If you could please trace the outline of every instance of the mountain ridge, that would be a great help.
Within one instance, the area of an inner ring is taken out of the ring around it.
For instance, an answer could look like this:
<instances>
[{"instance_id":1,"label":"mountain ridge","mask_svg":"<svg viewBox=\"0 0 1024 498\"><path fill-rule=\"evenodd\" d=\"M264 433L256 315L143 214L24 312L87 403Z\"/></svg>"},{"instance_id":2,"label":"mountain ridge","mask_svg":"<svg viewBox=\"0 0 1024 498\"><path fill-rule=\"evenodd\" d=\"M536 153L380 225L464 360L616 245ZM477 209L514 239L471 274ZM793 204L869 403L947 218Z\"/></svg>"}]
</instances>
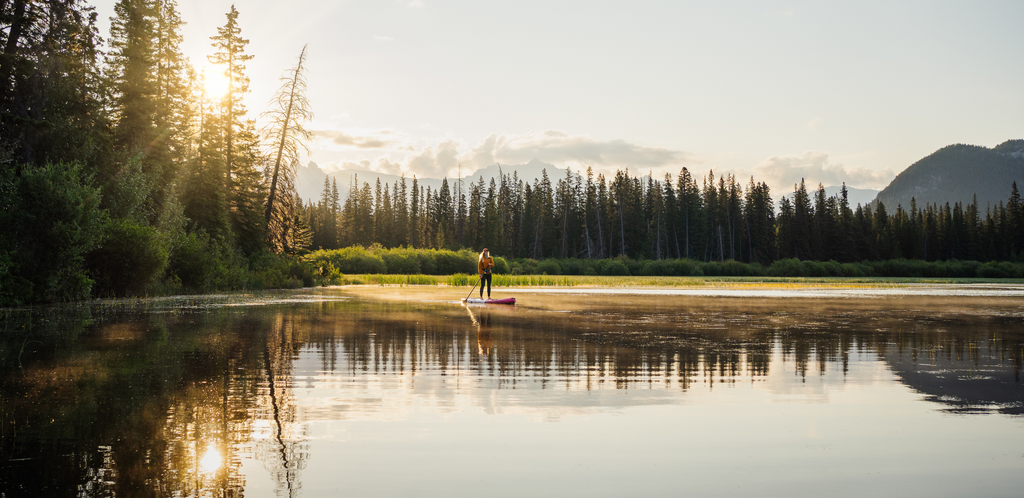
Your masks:
<instances>
[{"instance_id":1,"label":"mountain ridge","mask_svg":"<svg viewBox=\"0 0 1024 498\"><path fill-rule=\"evenodd\" d=\"M1012 182L1017 181L1019 188L1024 180L1024 140L1017 139L1004 142L992 148L982 146L963 144L948 145L917 161L896 176L891 183L879 192L875 202L882 202L890 211L899 205L908 210L912 197L920 208L929 204L957 203L970 204L976 195L979 207L994 206L1009 199Z\"/></svg>"},{"instance_id":2,"label":"mountain ridge","mask_svg":"<svg viewBox=\"0 0 1024 498\"><path fill-rule=\"evenodd\" d=\"M396 175L366 170L347 169L328 173L323 171L315 162L310 161L307 165L298 167L296 174L296 189L303 200L317 202L322 195L325 179L329 178L337 181L340 199L345 199L349 191L350 178L355 175L360 187L365 181L373 187L378 179L383 183L393 184L401 179L401 175ZM476 171L463 179L464 184L467 188L470 183L478 182L482 176L485 181L499 176L499 171L503 174L516 173L519 179L530 182L541 177L542 171L546 169L550 180L554 183L565 174L566 169L534 159L527 163L519 165L495 164ZM423 177L417 177L418 186L429 187L433 190L441 187L443 179ZM411 187L412 176L406 176L407 185ZM450 186L458 179L447 178Z\"/></svg>"}]
</instances>

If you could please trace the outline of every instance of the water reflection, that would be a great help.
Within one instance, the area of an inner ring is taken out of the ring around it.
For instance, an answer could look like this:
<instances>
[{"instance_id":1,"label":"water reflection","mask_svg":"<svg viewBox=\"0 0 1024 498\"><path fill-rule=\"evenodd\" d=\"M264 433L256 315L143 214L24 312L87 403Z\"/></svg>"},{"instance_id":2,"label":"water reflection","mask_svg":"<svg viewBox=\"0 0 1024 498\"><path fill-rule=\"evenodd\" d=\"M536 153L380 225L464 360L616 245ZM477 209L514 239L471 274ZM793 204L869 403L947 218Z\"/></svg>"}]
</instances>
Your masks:
<instances>
[{"instance_id":1,"label":"water reflection","mask_svg":"<svg viewBox=\"0 0 1024 498\"><path fill-rule=\"evenodd\" d=\"M0 404L0 487L9 496L79 495L84 496L252 496L256 488L246 462L260 463L275 496L300 496L308 461L313 458L311 424L335 421L389 421L420 411L454 414L471 406L489 414L520 410L555 421L566 415L626 407L702 403L723 389L735 396L741 386L762 386L777 402L826 403L828 394L851 381L855 365L882 365L936 408L956 413L1024 414L1022 310L1018 302L1000 298L940 298L810 300L748 300L699 297L568 295L519 300L537 304L517 307L461 306L404 290L350 295L346 291L329 290L263 298L231 296L190 301L159 300L53 309L7 310L2 317Z\"/></svg>"}]
</instances>

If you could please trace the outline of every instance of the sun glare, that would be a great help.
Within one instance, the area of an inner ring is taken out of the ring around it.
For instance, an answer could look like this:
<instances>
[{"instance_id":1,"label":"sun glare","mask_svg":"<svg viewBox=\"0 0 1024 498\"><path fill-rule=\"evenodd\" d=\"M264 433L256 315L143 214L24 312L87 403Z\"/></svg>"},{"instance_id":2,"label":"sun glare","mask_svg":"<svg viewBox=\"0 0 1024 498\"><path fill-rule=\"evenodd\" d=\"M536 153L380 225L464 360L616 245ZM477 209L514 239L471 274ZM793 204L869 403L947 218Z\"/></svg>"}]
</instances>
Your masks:
<instances>
[{"instance_id":1,"label":"sun glare","mask_svg":"<svg viewBox=\"0 0 1024 498\"><path fill-rule=\"evenodd\" d=\"M227 93L228 87L228 79L220 67L214 66L208 66L203 73L203 80L204 90L207 97L213 99L218 99L222 97Z\"/></svg>"},{"instance_id":2,"label":"sun glare","mask_svg":"<svg viewBox=\"0 0 1024 498\"><path fill-rule=\"evenodd\" d=\"M200 461L200 468L203 473L208 474L212 474L219 470L222 460L220 453L216 447L210 446Z\"/></svg>"}]
</instances>

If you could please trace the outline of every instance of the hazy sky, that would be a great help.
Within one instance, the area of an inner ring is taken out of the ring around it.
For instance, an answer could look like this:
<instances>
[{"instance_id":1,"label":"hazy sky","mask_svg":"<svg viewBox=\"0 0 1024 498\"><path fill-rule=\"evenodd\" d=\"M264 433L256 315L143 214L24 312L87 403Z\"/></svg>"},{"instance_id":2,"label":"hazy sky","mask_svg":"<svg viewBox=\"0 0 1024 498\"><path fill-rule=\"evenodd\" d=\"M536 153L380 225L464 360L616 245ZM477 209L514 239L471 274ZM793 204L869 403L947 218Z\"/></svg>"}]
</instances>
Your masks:
<instances>
[{"instance_id":1,"label":"hazy sky","mask_svg":"<svg viewBox=\"0 0 1024 498\"><path fill-rule=\"evenodd\" d=\"M374 1L272 1L180 0L185 52L198 69L206 64L210 41L233 2L240 13L239 22L253 58L248 67L252 92L246 102L252 118L262 112L281 75L308 42L309 97L316 115L310 159L325 168L376 169L435 177L454 174L460 163L465 174L494 163L517 164L536 158L552 164L609 173L626 166L634 174L677 172L685 166L701 175L710 170L768 181L777 195L804 176L809 182L879 188L913 162L950 143L992 146L1012 138L1024 138L1023 2L861 2L505 1L378 0ZM114 1L96 2L105 35Z\"/></svg>"}]
</instances>

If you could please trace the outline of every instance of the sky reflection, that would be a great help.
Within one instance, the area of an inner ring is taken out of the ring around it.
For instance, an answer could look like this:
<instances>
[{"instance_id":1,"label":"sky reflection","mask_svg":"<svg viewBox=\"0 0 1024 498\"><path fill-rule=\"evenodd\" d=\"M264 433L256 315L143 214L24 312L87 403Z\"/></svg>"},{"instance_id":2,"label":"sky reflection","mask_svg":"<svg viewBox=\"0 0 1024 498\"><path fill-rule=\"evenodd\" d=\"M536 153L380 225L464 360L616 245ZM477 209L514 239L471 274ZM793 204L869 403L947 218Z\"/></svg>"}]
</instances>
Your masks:
<instances>
[{"instance_id":1,"label":"sky reflection","mask_svg":"<svg viewBox=\"0 0 1024 498\"><path fill-rule=\"evenodd\" d=\"M0 486L12 494L114 494L262 496L529 495L587 496L738 495L779 496L895 494L910 496L1016 496L1024 483L1024 390L1019 376L1024 352L1024 309L1017 298L943 295L821 299L522 292L517 307L452 305L457 289L365 287L105 305L45 318L26 337L10 336L4 344L5 371L0 386ZM32 346L18 357L8 353L28 340Z\"/></svg>"}]
</instances>

